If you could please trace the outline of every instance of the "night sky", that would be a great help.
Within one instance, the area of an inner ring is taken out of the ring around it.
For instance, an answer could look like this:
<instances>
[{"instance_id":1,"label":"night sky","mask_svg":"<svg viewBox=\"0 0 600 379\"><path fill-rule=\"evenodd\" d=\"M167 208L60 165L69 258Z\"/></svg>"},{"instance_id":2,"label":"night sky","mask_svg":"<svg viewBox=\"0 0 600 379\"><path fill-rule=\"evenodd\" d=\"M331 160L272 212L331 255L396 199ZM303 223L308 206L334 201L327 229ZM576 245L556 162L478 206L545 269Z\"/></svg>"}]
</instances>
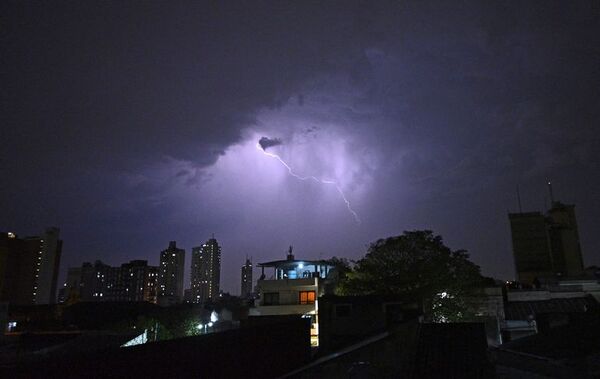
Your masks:
<instances>
[{"instance_id":1,"label":"night sky","mask_svg":"<svg viewBox=\"0 0 600 379\"><path fill-rule=\"evenodd\" d=\"M190 265L190 250L215 234L222 246L222 288L235 294L240 292L240 268L247 254L256 262L284 258L288 245L294 245L297 258L361 257L371 241L415 229L430 229L443 236L450 248L466 248L485 274L506 280L515 277L507 211L517 211L516 185L520 186L523 211L544 210L550 202L545 182L552 179L556 199L576 204L585 265L600 264L600 129L600 5L597 1L435 2L270 2L28 2L0 4L1 70L0 229L30 236L53 224L60 227L64 245L61 270L99 259L114 266L135 258L158 264L159 253L173 240L186 249L186 266ZM299 180L272 154L281 157L297 175L331 181ZM272 142L265 152L256 146L263 136ZM359 224L347 207L340 190L360 220Z\"/></svg>"}]
</instances>

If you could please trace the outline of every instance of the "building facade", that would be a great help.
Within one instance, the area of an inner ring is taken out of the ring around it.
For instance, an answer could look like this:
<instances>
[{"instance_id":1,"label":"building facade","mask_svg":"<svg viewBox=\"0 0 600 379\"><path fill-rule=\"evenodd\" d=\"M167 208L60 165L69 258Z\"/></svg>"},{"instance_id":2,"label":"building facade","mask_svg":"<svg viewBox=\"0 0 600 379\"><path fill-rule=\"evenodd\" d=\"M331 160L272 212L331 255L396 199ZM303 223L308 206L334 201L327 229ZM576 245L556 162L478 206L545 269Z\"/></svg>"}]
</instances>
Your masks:
<instances>
[{"instance_id":1,"label":"building facade","mask_svg":"<svg viewBox=\"0 0 600 379\"><path fill-rule=\"evenodd\" d=\"M241 298L249 298L252 296L253 288L253 268L251 260L246 257L246 262L241 268Z\"/></svg>"},{"instance_id":2,"label":"building facade","mask_svg":"<svg viewBox=\"0 0 600 379\"><path fill-rule=\"evenodd\" d=\"M157 291L158 267L148 265L146 260L134 260L116 267L109 266L98 260L93 264L85 262L79 270L80 276L79 285L77 289L76 280L77 269L70 269L68 273L74 276L68 275L64 288L68 288L66 298L76 302L78 298L82 301L105 302L111 301L120 302L144 302L157 303Z\"/></svg>"},{"instance_id":3,"label":"building facade","mask_svg":"<svg viewBox=\"0 0 600 379\"><path fill-rule=\"evenodd\" d=\"M51 304L56 302L57 283L62 249L62 242L59 238L59 229L55 227L50 227L40 236L19 238L13 233L0 233L0 300L20 305Z\"/></svg>"},{"instance_id":4,"label":"building facade","mask_svg":"<svg viewBox=\"0 0 600 379\"><path fill-rule=\"evenodd\" d=\"M82 271L82 267L72 267L68 268L66 281L63 285L63 287L59 290L58 303L76 302L81 300L81 296L80 291L82 283L81 284Z\"/></svg>"},{"instance_id":5,"label":"building facade","mask_svg":"<svg viewBox=\"0 0 600 379\"><path fill-rule=\"evenodd\" d=\"M192 302L198 303L202 303L210 299L214 299L219 296L220 285L221 248L214 236L201 246L192 248L191 283L191 290Z\"/></svg>"},{"instance_id":6,"label":"building facade","mask_svg":"<svg viewBox=\"0 0 600 379\"><path fill-rule=\"evenodd\" d=\"M185 250L176 247L176 241L170 241L168 248L162 251L160 255L160 260L158 284L158 304L165 306L174 305L183 301L184 289L184 272Z\"/></svg>"},{"instance_id":7,"label":"building facade","mask_svg":"<svg viewBox=\"0 0 600 379\"><path fill-rule=\"evenodd\" d=\"M249 309L249 316L301 315L311 319L311 344L317 347L319 343L319 318L318 297L324 295L326 291L328 278L334 267L325 261L295 260L291 247L285 260L267 262L258 264L262 271L261 276L257 283L257 289L259 297L255 302L255 307ZM267 279L264 268L273 268L273 274Z\"/></svg>"},{"instance_id":8,"label":"building facade","mask_svg":"<svg viewBox=\"0 0 600 379\"><path fill-rule=\"evenodd\" d=\"M553 202L551 208L545 216L541 212L509 213L511 229L513 252L518 280L523 283L533 284L535 280L543 280L547 278L566 277L576 277L583 274L583 262L575 214L574 205L566 205L559 202Z\"/></svg>"}]
</instances>

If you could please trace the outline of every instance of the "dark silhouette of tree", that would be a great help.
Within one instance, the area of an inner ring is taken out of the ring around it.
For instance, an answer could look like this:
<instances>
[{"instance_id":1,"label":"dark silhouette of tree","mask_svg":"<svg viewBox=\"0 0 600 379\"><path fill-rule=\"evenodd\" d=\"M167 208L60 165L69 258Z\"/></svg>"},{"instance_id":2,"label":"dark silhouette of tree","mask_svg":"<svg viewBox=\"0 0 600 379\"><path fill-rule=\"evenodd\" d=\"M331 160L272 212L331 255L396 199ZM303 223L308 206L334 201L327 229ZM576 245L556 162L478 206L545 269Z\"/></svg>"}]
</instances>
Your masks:
<instances>
[{"instance_id":1,"label":"dark silhouette of tree","mask_svg":"<svg viewBox=\"0 0 600 379\"><path fill-rule=\"evenodd\" d=\"M347 273L352 271L351 263L348 259L344 258L339 258L335 256L331 258L323 261L327 264L333 266L333 268L327 276L337 280L342 280L346 278Z\"/></svg>"},{"instance_id":2,"label":"dark silhouette of tree","mask_svg":"<svg viewBox=\"0 0 600 379\"><path fill-rule=\"evenodd\" d=\"M481 276L479 266L470 261L465 250L453 251L443 244L442 236L434 235L432 231L424 231L406 231L402 235L379 240L372 243L365 257L356 262L354 269L346 274L346 278L338 285L338 292L347 295L361 295L368 294L395 295L422 304L426 316L433 321L456 321L470 318L470 312L466 299L490 280Z\"/></svg>"}]
</instances>

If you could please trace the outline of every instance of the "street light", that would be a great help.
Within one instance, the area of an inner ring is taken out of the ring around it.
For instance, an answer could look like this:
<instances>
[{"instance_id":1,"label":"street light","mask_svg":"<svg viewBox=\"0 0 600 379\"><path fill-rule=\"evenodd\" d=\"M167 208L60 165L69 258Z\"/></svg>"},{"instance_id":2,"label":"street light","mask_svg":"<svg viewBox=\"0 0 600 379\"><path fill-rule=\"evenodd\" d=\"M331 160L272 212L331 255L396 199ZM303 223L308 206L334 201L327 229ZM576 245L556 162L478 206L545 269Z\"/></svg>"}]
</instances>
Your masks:
<instances>
[{"instance_id":1,"label":"street light","mask_svg":"<svg viewBox=\"0 0 600 379\"><path fill-rule=\"evenodd\" d=\"M200 331L202 331L203 328L204 330L204 334L208 333L207 332L207 327L211 326L211 323L207 324L209 325L200 323L197 325L197 329Z\"/></svg>"}]
</instances>

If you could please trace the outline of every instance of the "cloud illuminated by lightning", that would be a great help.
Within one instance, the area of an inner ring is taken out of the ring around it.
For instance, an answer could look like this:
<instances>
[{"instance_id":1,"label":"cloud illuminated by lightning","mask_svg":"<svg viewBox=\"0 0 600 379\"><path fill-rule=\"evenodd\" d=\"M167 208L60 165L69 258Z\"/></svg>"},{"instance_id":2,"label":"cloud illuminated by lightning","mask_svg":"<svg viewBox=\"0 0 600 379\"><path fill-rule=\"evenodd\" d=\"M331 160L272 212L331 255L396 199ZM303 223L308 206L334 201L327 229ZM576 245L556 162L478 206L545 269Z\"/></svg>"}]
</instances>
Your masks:
<instances>
[{"instance_id":1,"label":"cloud illuminated by lightning","mask_svg":"<svg viewBox=\"0 0 600 379\"><path fill-rule=\"evenodd\" d=\"M262 147L260 143L256 143L256 148L264 154L277 160L288 170L289 174L298 179L304 181L309 180L313 180L317 182L322 184L333 185L336 189L345 203L348 210L354 218L357 224L361 223L360 219L357 213L353 210L349 201L342 190L338 183L332 180L321 179L311 175L309 176L304 176L296 174L293 170L279 155L272 153L268 152Z\"/></svg>"}]
</instances>

